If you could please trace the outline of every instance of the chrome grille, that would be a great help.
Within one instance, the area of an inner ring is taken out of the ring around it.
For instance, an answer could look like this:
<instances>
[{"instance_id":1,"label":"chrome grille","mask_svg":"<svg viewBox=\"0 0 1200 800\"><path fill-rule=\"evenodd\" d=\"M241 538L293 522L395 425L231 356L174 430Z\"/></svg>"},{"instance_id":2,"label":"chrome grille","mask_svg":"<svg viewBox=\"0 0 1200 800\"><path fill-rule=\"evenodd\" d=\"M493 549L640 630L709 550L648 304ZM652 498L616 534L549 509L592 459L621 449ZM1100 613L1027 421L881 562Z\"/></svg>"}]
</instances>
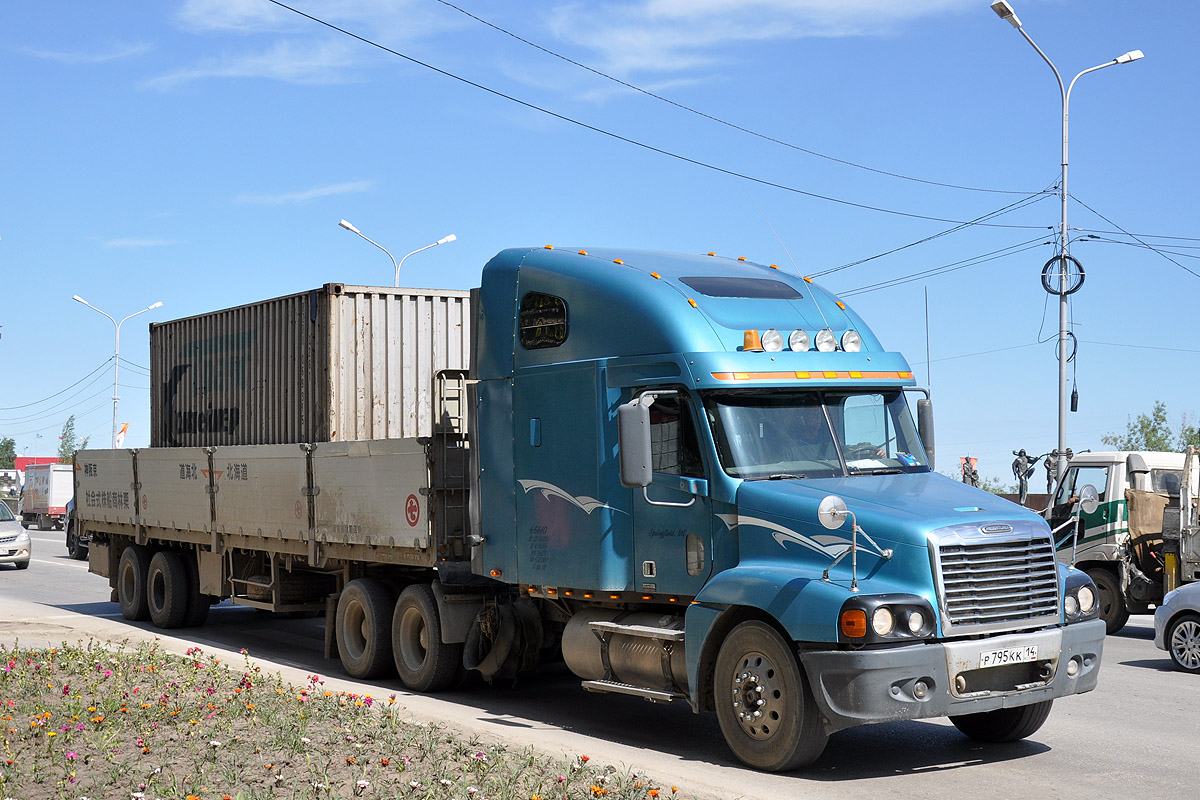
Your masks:
<instances>
[{"instance_id":1,"label":"chrome grille","mask_svg":"<svg viewBox=\"0 0 1200 800\"><path fill-rule=\"evenodd\" d=\"M9 536L0 537L0 544L7 544L15 541L18 535L14 534Z\"/></svg>"},{"instance_id":2,"label":"chrome grille","mask_svg":"<svg viewBox=\"0 0 1200 800\"><path fill-rule=\"evenodd\" d=\"M1057 566L1053 544L1046 531L1026 525L1024 531L1019 529L1000 535L982 533L978 526L957 526L936 540L936 549L944 633L1008 630L1056 622L1059 618Z\"/></svg>"}]
</instances>

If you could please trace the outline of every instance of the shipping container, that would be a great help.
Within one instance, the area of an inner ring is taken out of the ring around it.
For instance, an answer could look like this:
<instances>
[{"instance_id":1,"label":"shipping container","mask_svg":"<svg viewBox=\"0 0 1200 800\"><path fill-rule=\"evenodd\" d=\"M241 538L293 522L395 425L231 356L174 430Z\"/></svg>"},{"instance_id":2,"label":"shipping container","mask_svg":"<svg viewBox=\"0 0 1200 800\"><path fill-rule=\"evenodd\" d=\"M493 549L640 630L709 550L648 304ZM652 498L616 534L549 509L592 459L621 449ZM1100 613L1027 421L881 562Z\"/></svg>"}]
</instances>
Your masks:
<instances>
[{"instance_id":1,"label":"shipping container","mask_svg":"<svg viewBox=\"0 0 1200 800\"><path fill-rule=\"evenodd\" d=\"M471 333L470 293L461 291L354 286L331 283L318 289L150 326L151 362L151 445L157 447L197 447L365 440L431 436L433 429L431 394L437 372L468 369Z\"/></svg>"}]
</instances>

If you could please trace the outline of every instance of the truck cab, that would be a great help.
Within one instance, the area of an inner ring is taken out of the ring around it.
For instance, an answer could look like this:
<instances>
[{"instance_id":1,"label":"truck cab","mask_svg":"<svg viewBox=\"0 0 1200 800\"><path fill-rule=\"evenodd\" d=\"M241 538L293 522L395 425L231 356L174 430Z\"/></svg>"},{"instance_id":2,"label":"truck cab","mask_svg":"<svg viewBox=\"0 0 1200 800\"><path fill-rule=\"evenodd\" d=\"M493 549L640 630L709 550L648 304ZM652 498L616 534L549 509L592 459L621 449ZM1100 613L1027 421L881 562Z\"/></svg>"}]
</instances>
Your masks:
<instances>
[{"instance_id":1,"label":"truck cab","mask_svg":"<svg viewBox=\"0 0 1200 800\"><path fill-rule=\"evenodd\" d=\"M1045 513L1051 527L1057 529L1070 521L1080 488L1088 483L1096 488L1101 502L1093 513L1081 513L1077 525L1068 525L1056 536L1059 559L1087 572L1100 592L1100 613L1110 634L1123 628L1130 614L1148 614L1163 597L1164 573L1162 513L1167 506L1178 509L1185 454L1147 451L1082 452L1071 459ZM1158 503L1155 508L1147 508L1145 524L1131 526L1131 499L1135 506Z\"/></svg>"}]
</instances>

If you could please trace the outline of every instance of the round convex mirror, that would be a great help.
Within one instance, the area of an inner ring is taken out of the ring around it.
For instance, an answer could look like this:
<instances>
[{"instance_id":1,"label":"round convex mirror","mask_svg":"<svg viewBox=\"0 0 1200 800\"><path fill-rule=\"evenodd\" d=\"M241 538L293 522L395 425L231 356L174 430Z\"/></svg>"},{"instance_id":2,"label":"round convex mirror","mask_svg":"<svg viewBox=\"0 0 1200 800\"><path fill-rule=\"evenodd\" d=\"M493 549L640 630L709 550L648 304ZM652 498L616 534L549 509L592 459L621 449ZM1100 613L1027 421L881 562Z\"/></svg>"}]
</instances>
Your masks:
<instances>
[{"instance_id":1,"label":"round convex mirror","mask_svg":"<svg viewBox=\"0 0 1200 800\"><path fill-rule=\"evenodd\" d=\"M832 530L842 527L848 515L847 506L843 499L835 495L828 495L820 503L817 511L818 519L825 528Z\"/></svg>"},{"instance_id":2,"label":"round convex mirror","mask_svg":"<svg viewBox=\"0 0 1200 800\"><path fill-rule=\"evenodd\" d=\"M1095 487L1090 484L1086 484L1080 489L1079 498L1080 507L1085 514L1093 514L1097 509L1099 502L1099 496Z\"/></svg>"}]
</instances>

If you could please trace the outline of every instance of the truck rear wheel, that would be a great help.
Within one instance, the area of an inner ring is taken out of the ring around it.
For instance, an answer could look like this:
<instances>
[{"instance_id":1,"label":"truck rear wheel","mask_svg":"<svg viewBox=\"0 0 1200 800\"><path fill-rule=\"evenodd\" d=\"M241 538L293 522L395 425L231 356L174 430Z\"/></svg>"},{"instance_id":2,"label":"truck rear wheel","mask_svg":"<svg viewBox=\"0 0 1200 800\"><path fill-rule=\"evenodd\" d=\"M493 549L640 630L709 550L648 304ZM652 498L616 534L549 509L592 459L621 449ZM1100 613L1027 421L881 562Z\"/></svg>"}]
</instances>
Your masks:
<instances>
[{"instance_id":1,"label":"truck rear wheel","mask_svg":"<svg viewBox=\"0 0 1200 800\"><path fill-rule=\"evenodd\" d=\"M1053 699L1029 705L950 717L951 722L965 735L973 739L989 742L1010 742L1026 738L1036 732L1044 723L1048 717L1053 704Z\"/></svg>"},{"instance_id":2,"label":"truck rear wheel","mask_svg":"<svg viewBox=\"0 0 1200 800\"><path fill-rule=\"evenodd\" d=\"M80 544L74 532L74 524L72 523L66 534L66 545L69 557L74 560L86 560L88 557L88 546Z\"/></svg>"},{"instance_id":3,"label":"truck rear wheel","mask_svg":"<svg viewBox=\"0 0 1200 800\"><path fill-rule=\"evenodd\" d=\"M1115 575L1108 570L1101 568L1093 568L1086 572L1096 585L1098 590L1099 616L1105 621L1107 634L1114 634L1123 628L1129 619L1129 612L1120 589L1120 585Z\"/></svg>"},{"instance_id":4,"label":"truck rear wheel","mask_svg":"<svg viewBox=\"0 0 1200 800\"><path fill-rule=\"evenodd\" d=\"M347 584L338 601L335 621L337 645L342 665L351 676L357 678L374 678L384 676L391 665L391 651L393 608L393 595L384 582L371 578L359 578Z\"/></svg>"},{"instance_id":5,"label":"truck rear wheel","mask_svg":"<svg viewBox=\"0 0 1200 800\"><path fill-rule=\"evenodd\" d=\"M149 611L146 588L148 569L151 557L147 549L140 545L130 545L123 550L119 562L117 574L117 592L122 615L129 621L142 621L149 618Z\"/></svg>"},{"instance_id":6,"label":"truck rear wheel","mask_svg":"<svg viewBox=\"0 0 1200 800\"><path fill-rule=\"evenodd\" d=\"M716 661L714 680L714 697L719 723L728 746L740 760L750 766L767 771L787 771L811 764L824 750L827 740L819 712L806 679L790 646L774 628L760 621L747 621L736 626L721 645Z\"/></svg>"},{"instance_id":7,"label":"truck rear wheel","mask_svg":"<svg viewBox=\"0 0 1200 800\"><path fill-rule=\"evenodd\" d=\"M444 644L441 639L441 623L434 594L431 587L425 584L413 584L402 591L396 605L392 620L392 649L396 667L401 681L408 689L421 692L436 692L450 687L455 681L462 661L463 644Z\"/></svg>"},{"instance_id":8,"label":"truck rear wheel","mask_svg":"<svg viewBox=\"0 0 1200 800\"><path fill-rule=\"evenodd\" d=\"M178 628L183 624L187 610L188 588L188 578L182 555L176 552L165 550L154 554L150 561L146 581L146 598L150 617L155 626L166 629Z\"/></svg>"}]
</instances>

